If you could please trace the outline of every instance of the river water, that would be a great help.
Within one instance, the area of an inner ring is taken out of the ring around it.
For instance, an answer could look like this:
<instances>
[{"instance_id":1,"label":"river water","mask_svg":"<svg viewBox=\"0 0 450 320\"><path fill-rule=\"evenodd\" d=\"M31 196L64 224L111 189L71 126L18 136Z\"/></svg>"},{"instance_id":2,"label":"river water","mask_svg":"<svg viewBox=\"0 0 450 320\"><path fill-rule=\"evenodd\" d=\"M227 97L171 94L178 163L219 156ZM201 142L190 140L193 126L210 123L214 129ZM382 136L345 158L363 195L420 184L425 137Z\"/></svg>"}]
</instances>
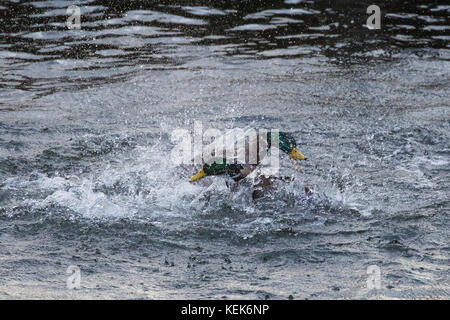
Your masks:
<instances>
[{"instance_id":1,"label":"river water","mask_svg":"<svg viewBox=\"0 0 450 320\"><path fill-rule=\"evenodd\" d=\"M203 299L209 298L270 299L318 299L449 298L450 160L450 6L442 1L381 1L381 30L368 30L366 8L375 1L232 0L114 1L4 1L0 4L0 298ZM206 128L272 128L293 133L302 152L309 157L299 173L284 157L280 161L283 172L296 180L276 184L276 189L254 202L249 185L228 188L223 177L208 177L197 183L187 182L199 167L171 163L172 133L177 128L192 131L195 120ZM79 290L67 290L68 266L80 267L81 281ZM68 29L66 22L71 4L80 7L80 29ZM369 290L367 283L372 265L380 271L380 288ZM304 201L303 186L313 189L314 201Z\"/></svg>"}]
</instances>

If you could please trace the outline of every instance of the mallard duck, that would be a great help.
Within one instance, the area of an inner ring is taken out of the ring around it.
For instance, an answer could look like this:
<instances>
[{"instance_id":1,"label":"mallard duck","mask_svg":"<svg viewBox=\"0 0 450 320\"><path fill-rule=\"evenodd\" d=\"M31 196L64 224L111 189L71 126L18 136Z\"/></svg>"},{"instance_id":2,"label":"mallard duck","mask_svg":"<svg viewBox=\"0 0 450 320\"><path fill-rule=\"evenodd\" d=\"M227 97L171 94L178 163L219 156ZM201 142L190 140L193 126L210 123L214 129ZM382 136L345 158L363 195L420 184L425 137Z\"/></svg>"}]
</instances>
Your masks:
<instances>
[{"instance_id":1,"label":"mallard duck","mask_svg":"<svg viewBox=\"0 0 450 320\"><path fill-rule=\"evenodd\" d=\"M190 182L196 181L206 176L225 175L225 174L229 176L235 181L242 180L254 171L268 153L271 146L272 140L271 132L268 132L265 141L260 139L255 139L246 143L244 147L248 150L251 146L257 149L257 159L256 164L236 163L236 161L230 161L230 159L222 158L214 160L215 159L209 159L209 163L205 163L200 171L191 178ZM293 161L300 160L307 160L307 158L298 150L296 141L290 133L284 132L279 132L278 137L279 144L278 145L280 150L289 155ZM233 145L233 155L234 153L234 143ZM252 146L251 144L256 144Z\"/></svg>"}]
</instances>

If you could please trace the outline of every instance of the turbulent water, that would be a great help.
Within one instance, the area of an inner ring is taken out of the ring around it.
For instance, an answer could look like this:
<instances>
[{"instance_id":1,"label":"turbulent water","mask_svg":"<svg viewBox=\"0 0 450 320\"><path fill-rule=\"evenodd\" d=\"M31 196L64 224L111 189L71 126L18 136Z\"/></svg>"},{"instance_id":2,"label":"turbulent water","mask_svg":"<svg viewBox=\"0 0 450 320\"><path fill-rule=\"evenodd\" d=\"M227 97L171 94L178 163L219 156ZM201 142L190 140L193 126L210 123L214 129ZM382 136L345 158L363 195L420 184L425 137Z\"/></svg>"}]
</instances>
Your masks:
<instances>
[{"instance_id":1,"label":"turbulent water","mask_svg":"<svg viewBox=\"0 0 450 320\"><path fill-rule=\"evenodd\" d=\"M0 298L129 298L134 299L229 298L252 299L450 298L449 256L450 200L450 6L439 1L381 1L381 30L369 30L366 26L368 1L232 0L116 1L5 1L0 2ZM187 182L199 166L175 165L170 159L175 143L170 137L175 129L193 130L195 121L201 122L205 130L253 127L289 131L297 139L300 151L310 158L299 173L285 157L280 160L283 174L296 178L293 182L278 182L262 199L252 200L252 185L227 186L224 178L206 178L196 183ZM81 289L72 291L65 288L70 264L81 269ZM67 29L67 7L76 4L81 9L81 29ZM369 265L380 268L381 288L370 290L367 285ZM313 201L304 201L304 185L314 190Z\"/></svg>"}]
</instances>

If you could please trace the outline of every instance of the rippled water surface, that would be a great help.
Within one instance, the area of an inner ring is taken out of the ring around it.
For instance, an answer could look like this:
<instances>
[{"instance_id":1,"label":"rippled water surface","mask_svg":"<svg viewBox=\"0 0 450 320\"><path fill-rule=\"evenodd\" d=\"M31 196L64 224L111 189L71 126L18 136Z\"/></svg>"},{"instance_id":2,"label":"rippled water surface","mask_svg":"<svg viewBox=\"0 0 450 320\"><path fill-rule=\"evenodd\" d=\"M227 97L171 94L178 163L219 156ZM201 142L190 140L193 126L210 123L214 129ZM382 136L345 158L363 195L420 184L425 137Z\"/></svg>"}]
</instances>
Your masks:
<instances>
[{"instance_id":1,"label":"rippled water surface","mask_svg":"<svg viewBox=\"0 0 450 320\"><path fill-rule=\"evenodd\" d=\"M442 1L394 1L379 4L382 13L381 30L368 30L366 8L375 1L268 1L262 0L232 1L7 1L0 2L0 298L169 298L315 299L334 298L449 298L450 118L450 6ZM193 121L200 121L205 128L272 128L292 132L309 160L298 173L288 160L281 158L282 173L295 178L292 182L280 182L264 198L252 200L252 185L226 186L224 178L207 178L197 183L187 182L197 168L174 165L170 160L174 128L193 130ZM70 264L81 268L81 290L66 290L66 269ZM373 264L381 269L381 290L367 290L367 268ZM78 5L81 11L81 29L68 30L66 23L69 5ZM303 186L314 189L314 202L304 201Z\"/></svg>"}]
</instances>

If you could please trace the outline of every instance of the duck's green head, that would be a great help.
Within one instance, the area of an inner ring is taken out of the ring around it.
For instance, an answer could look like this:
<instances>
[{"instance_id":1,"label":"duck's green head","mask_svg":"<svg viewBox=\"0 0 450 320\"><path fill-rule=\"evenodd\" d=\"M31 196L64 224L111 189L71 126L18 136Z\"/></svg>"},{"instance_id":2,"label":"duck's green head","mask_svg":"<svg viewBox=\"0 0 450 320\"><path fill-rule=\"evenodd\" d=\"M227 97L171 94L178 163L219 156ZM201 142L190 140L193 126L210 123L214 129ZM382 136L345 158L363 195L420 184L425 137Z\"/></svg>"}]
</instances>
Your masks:
<instances>
[{"instance_id":1,"label":"duck's green head","mask_svg":"<svg viewBox=\"0 0 450 320\"><path fill-rule=\"evenodd\" d=\"M302 154L297 148L297 144L294 137L289 133L285 132L279 132L279 149L288 154L291 158L301 160L307 160L307 157ZM270 131L267 135L267 141L270 148L272 140L271 134Z\"/></svg>"},{"instance_id":2,"label":"duck's green head","mask_svg":"<svg viewBox=\"0 0 450 320\"><path fill-rule=\"evenodd\" d=\"M190 179L190 182L192 182L200 179L206 176L217 175L223 174L227 172L226 158L225 160L225 157L221 163L218 163L214 162L211 164L205 164L199 172Z\"/></svg>"}]
</instances>

